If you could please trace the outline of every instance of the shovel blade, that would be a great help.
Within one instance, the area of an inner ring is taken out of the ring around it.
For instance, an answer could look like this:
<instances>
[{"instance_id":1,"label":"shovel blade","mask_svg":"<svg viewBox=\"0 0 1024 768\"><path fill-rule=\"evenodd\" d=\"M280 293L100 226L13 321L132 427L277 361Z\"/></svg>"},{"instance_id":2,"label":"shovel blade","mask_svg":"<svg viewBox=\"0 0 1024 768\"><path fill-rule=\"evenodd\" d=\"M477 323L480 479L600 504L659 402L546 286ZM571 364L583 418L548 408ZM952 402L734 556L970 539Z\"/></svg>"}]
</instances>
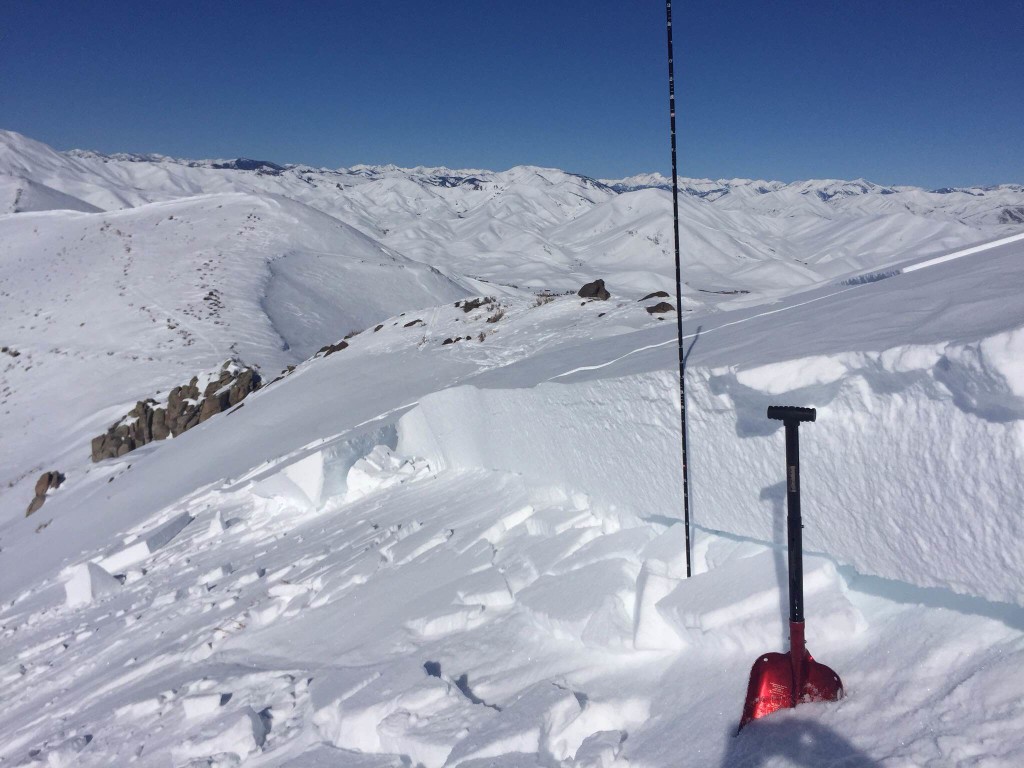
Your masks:
<instances>
[{"instance_id":1,"label":"shovel blade","mask_svg":"<svg viewBox=\"0 0 1024 768\"><path fill-rule=\"evenodd\" d=\"M833 701L837 701L843 697L844 691L842 682L838 675L829 667L814 660L810 654L806 652L804 663L803 685L800 694L799 703Z\"/></svg>"},{"instance_id":2,"label":"shovel blade","mask_svg":"<svg viewBox=\"0 0 1024 768\"><path fill-rule=\"evenodd\" d=\"M836 701L843 697L843 687L839 676L830 668L816 661L805 650L800 677L803 681L799 691L795 691L796 679L790 653L766 653L755 661L752 667L742 716L738 731L752 720L764 717L784 708L793 708L799 703L819 701Z\"/></svg>"}]
</instances>

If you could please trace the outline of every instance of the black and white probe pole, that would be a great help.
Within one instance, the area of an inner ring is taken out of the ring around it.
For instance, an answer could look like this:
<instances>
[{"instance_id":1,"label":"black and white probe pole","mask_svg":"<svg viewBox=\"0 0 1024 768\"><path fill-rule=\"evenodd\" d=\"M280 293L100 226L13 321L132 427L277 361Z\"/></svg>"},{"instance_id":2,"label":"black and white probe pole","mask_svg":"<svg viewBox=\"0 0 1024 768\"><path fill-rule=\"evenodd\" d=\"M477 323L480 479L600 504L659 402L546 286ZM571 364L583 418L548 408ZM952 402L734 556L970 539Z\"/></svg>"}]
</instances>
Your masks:
<instances>
[{"instance_id":1,"label":"black and white probe pole","mask_svg":"<svg viewBox=\"0 0 1024 768\"><path fill-rule=\"evenodd\" d=\"M674 234L677 305L676 304L681 415L682 474L683 486L683 515L685 530L686 562L686 576L691 577L690 515L688 485L686 408L685 387L685 357L683 339L682 312L682 292L678 200L678 185L676 135L676 113L675 109L672 10L671 0L666 1L669 90L672 178L673 228Z\"/></svg>"}]
</instances>

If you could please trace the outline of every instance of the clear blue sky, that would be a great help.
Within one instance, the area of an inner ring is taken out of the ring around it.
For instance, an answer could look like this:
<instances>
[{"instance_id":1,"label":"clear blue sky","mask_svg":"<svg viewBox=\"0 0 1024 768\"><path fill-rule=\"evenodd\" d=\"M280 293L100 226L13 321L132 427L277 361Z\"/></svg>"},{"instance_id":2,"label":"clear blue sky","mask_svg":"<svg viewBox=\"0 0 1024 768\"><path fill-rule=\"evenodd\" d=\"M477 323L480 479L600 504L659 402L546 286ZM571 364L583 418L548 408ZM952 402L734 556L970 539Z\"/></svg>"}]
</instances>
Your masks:
<instances>
[{"instance_id":1,"label":"clear blue sky","mask_svg":"<svg viewBox=\"0 0 1024 768\"><path fill-rule=\"evenodd\" d=\"M503 169L517 164L549 165L604 178L668 168L664 4L658 0L335 0L331 2L61 2L6 0L0 21L0 125L62 148L155 152L184 157L248 157L335 167L363 162ZM930 186L1024 182L1024 0L892 0L755 2L675 0L681 175L794 179L836 177Z\"/></svg>"}]
</instances>

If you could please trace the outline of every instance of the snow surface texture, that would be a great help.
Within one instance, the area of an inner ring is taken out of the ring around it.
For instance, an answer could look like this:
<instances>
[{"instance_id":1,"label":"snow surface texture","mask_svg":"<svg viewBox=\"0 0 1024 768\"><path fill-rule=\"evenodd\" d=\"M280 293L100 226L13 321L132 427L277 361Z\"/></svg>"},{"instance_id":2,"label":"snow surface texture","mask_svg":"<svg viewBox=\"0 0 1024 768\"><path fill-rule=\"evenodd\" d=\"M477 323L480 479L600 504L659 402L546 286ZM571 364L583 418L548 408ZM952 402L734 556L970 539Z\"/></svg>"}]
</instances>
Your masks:
<instances>
[{"instance_id":1,"label":"snow surface texture","mask_svg":"<svg viewBox=\"0 0 1024 768\"><path fill-rule=\"evenodd\" d=\"M670 285L663 191L624 192L558 171L358 168L336 171L56 152L15 134L3 135L3 170L105 210L15 212L0 218L3 346L3 427L0 550L0 694L4 703L0 761L14 765L583 767L710 765L1022 765L1024 757L1024 553L1020 510L1024 497L1024 242L990 214L1020 189L930 193L835 182L795 185L731 183L729 195L688 193L686 237L703 245L685 300L695 576L684 578L675 317L654 318L636 298ZM774 402L818 407L818 421L802 429L807 637L812 653L843 676L847 699L776 714L734 737L750 667L757 654L787 647L782 430L763 413ZM299 367L246 399L245 407L124 457L90 465L86 442L141 397L158 394L234 354L267 368ZM67 473L65 485L32 518L21 518L36 473L52 465ZM536 296L533 289L565 290L598 275L608 280L612 301ZM924 206L931 196L950 203L897 214L873 206L900 196ZM362 328L338 353L309 358L321 346ZM468 313L453 303L472 292L495 298Z\"/></svg>"}]
</instances>

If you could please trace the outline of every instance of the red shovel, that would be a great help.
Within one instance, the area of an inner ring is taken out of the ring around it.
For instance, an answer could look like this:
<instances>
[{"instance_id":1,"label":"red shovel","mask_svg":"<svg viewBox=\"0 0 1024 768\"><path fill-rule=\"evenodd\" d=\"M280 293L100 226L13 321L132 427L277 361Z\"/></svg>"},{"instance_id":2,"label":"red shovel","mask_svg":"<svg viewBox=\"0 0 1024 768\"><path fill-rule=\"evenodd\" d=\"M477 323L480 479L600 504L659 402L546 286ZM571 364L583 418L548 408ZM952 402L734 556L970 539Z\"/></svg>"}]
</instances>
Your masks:
<instances>
[{"instance_id":1,"label":"red shovel","mask_svg":"<svg viewBox=\"0 0 1024 768\"><path fill-rule=\"evenodd\" d=\"M813 422L816 418L816 409L787 406L770 406L767 411L767 418L784 421L786 438L790 625L790 649L788 653L767 653L758 658L753 665L739 730L752 720L764 717L782 708L795 708L799 703L839 700L844 694L842 682L832 669L814 660L805 647L802 554L802 533L799 479L799 422Z\"/></svg>"}]
</instances>

